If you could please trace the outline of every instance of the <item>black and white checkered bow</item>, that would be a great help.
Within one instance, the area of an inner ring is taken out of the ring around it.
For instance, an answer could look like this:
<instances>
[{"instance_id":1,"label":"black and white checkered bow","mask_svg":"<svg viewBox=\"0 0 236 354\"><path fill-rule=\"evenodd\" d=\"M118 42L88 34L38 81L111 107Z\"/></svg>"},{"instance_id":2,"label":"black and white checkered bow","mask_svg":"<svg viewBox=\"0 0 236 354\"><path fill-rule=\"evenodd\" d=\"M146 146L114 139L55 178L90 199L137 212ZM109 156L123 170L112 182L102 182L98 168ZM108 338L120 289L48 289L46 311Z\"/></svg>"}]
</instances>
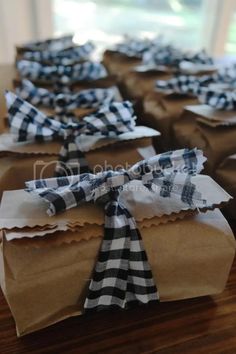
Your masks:
<instances>
[{"instance_id":1,"label":"black and white checkered bow","mask_svg":"<svg viewBox=\"0 0 236 354\"><path fill-rule=\"evenodd\" d=\"M167 92L171 92L183 94L189 94L198 97L201 103L207 104L217 109L230 110L236 110L236 92L231 90L235 87L235 82L232 76L222 77L222 71L217 74L207 75L200 77L193 76L189 75L180 75L172 78L168 80L157 80L155 86L159 90Z\"/></svg>"},{"instance_id":2,"label":"black and white checkered bow","mask_svg":"<svg viewBox=\"0 0 236 354\"><path fill-rule=\"evenodd\" d=\"M184 94L189 94L196 95L196 96L200 94L204 91L204 86L208 84L214 80L211 77L207 75L200 77L195 76L191 75L179 75L167 80L157 80L155 86L158 90L169 92L179 93Z\"/></svg>"},{"instance_id":3,"label":"black and white checkered bow","mask_svg":"<svg viewBox=\"0 0 236 354\"><path fill-rule=\"evenodd\" d=\"M104 236L91 282L84 306L85 310L98 310L114 306L122 308L126 308L133 304L140 303L148 303L159 300L157 288L154 282L151 270L139 231L134 218L120 198L120 194L123 188L133 181L140 181L140 186L158 195L160 199L173 199L173 202L180 201L185 208L190 209L206 206L206 201L201 198L201 194L196 190L196 186L192 181L192 176L200 172L204 158L201 151L195 149L191 150L181 150L165 153L140 162L136 164L128 170L108 171L97 174L85 174L69 177L49 179L26 182L27 191L36 195L49 202L48 214L53 215L57 213L77 206L84 202L99 202L104 204L105 216Z\"/></svg>"},{"instance_id":4,"label":"black and white checkered bow","mask_svg":"<svg viewBox=\"0 0 236 354\"><path fill-rule=\"evenodd\" d=\"M23 48L29 51L43 51L48 50L52 51L57 50L63 50L63 49L71 47L73 44L74 46L73 40L73 36L69 35L68 35L57 38L53 38L41 41L32 42L28 42L30 43L24 45Z\"/></svg>"},{"instance_id":5,"label":"black and white checkered bow","mask_svg":"<svg viewBox=\"0 0 236 354\"><path fill-rule=\"evenodd\" d=\"M189 62L197 64L213 64L213 59L207 55L205 51L201 51L197 53L190 53L184 52L170 45L168 45L161 48L152 47L149 51L145 52L143 56L143 63L149 65L163 65L178 68L182 62Z\"/></svg>"},{"instance_id":6,"label":"black and white checkered bow","mask_svg":"<svg viewBox=\"0 0 236 354\"><path fill-rule=\"evenodd\" d=\"M115 51L126 55L130 57L133 57L142 58L143 54L148 50L149 50L153 47L159 48L161 45L161 38L157 37L157 38L151 40L146 38L145 39L137 38L133 38L127 37L122 43L118 43L115 47Z\"/></svg>"},{"instance_id":7,"label":"black and white checkered bow","mask_svg":"<svg viewBox=\"0 0 236 354\"><path fill-rule=\"evenodd\" d=\"M220 90L222 91L216 90L208 89L201 93L199 100L203 103L208 105L216 109L221 110L236 110L236 91L226 91Z\"/></svg>"},{"instance_id":8,"label":"black and white checkered bow","mask_svg":"<svg viewBox=\"0 0 236 354\"><path fill-rule=\"evenodd\" d=\"M44 65L40 63L32 61L24 60L19 60L16 65L20 75L22 78L26 78L33 81L38 80L47 81L53 83L69 84L75 81L81 81L86 80L90 81L99 79L108 76L105 67L101 63L97 62L93 62L87 61L71 65Z\"/></svg>"},{"instance_id":9,"label":"black and white checkered bow","mask_svg":"<svg viewBox=\"0 0 236 354\"><path fill-rule=\"evenodd\" d=\"M88 60L91 54L94 49L94 45L90 42L88 42L83 45L79 46L73 46L73 47L60 50L27 51L23 53L23 59L38 62L43 64L47 63L55 65L70 65L83 60Z\"/></svg>"},{"instance_id":10,"label":"black and white checkered bow","mask_svg":"<svg viewBox=\"0 0 236 354\"><path fill-rule=\"evenodd\" d=\"M83 151L79 137L82 135L96 135L101 137L116 137L120 134L134 130L136 117L131 102L127 101L119 102L115 102L102 106L99 110L92 114L85 117L78 123L73 122L65 124L54 119L48 117L29 103L23 100L11 92L6 92L6 100L8 111L8 115L11 133L15 135L15 140L19 142L26 141L48 141L58 139L64 139L64 144L59 154L59 160L56 169L57 175L72 174L76 174L89 171L89 167L82 151Z\"/></svg>"},{"instance_id":11,"label":"black and white checkered bow","mask_svg":"<svg viewBox=\"0 0 236 354\"><path fill-rule=\"evenodd\" d=\"M16 94L25 100L34 105L39 106L37 105L54 108L56 112L65 114L70 111L72 111L77 108L97 108L102 105L111 103L112 101L116 99L117 91L116 87L106 88L99 88L83 90L77 93L69 92L71 93L63 93L57 94L43 88L39 88L30 81L24 78L16 89Z\"/></svg>"}]
</instances>

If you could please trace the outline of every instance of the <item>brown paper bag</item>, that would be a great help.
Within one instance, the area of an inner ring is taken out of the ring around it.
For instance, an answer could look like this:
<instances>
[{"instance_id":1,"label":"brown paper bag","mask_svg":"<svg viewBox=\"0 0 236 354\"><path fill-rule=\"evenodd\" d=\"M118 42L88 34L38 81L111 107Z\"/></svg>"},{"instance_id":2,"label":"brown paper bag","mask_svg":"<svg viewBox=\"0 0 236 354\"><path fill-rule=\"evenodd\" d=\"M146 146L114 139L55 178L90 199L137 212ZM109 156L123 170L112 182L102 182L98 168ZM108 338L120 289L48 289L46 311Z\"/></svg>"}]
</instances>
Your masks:
<instances>
[{"instance_id":1,"label":"brown paper bag","mask_svg":"<svg viewBox=\"0 0 236 354\"><path fill-rule=\"evenodd\" d=\"M146 94L154 90L156 80L165 80L171 78L173 73L167 69L162 69L164 70L158 69L146 69L142 67L137 67L124 74L121 79L122 80L121 87L121 91L124 97L133 100L142 100Z\"/></svg>"},{"instance_id":2,"label":"brown paper bag","mask_svg":"<svg viewBox=\"0 0 236 354\"><path fill-rule=\"evenodd\" d=\"M109 74L118 76L118 77L124 74L134 67L135 66L141 63L142 59L135 57L130 57L124 54L114 51L110 50L106 50L103 55L103 63L109 73Z\"/></svg>"},{"instance_id":3,"label":"brown paper bag","mask_svg":"<svg viewBox=\"0 0 236 354\"><path fill-rule=\"evenodd\" d=\"M103 227L104 217L102 208L92 204L81 205L79 209L73 209L65 213L50 218L45 215L46 204L22 191L5 192L1 208L1 227L8 225L3 232L3 241L0 253L1 263L0 271L1 287L10 307L16 323L18 335L23 335L47 326L71 316L80 315L83 311L83 306L91 277L99 250L103 233ZM154 277L160 296L160 301L170 301L215 294L222 292L225 286L235 253L235 239L226 221L218 209L190 216L170 222L177 216L156 217L140 220L138 224ZM58 223L67 225L75 220L77 224L77 230L68 227L67 231L50 232ZM13 233L15 238L9 241ZM27 235L29 231L31 236Z\"/></svg>"},{"instance_id":4,"label":"brown paper bag","mask_svg":"<svg viewBox=\"0 0 236 354\"><path fill-rule=\"evenodd\" d=\"M203 121L211 117L213 122L213 115L215 111L211 108L207 109L206 105L199 105L197 106L188 106L178 121L174 124L173 129L177 147L197 147L203 150L204 154L208 159L205 165L207 173L215 176L215 170L220 163L228 156L236 152L236 126L218 125L212 128L208 123L203 125ZM217 117L222 114L222 119L235 113L221 111L217 111Z\"/></svg>"},{"instance_id":5,"label":"brown paper bag","mask_svg":"<svg viewBox=\"0 0 236 354\"><path fill-rule=\"evenodd\" d=\"M185 106L187 105L198 104L198 99L193 96L175 93L167 94L161 94L153 91L145 96L143 103L144 110L143 119L145 124L161 132L161 135L159 141L161 145L162 150L167 151L175 147L173 142L172 127L175 121L177 121L183 112Z\"/></svg>"},{"instance_id":6,"label":"brown paper bag","mask_svg":"<svg viewBox=\"0 0 236 354\"><path fill-rule=\"evenodd\" d=\"M233 199L228 203L225 205L224 210L226 211L230 218L236 220L236 154L228 157L220 164L216 171L216 178L226 191L232 195L234 199Z\"/></svg>"}]
</instances>

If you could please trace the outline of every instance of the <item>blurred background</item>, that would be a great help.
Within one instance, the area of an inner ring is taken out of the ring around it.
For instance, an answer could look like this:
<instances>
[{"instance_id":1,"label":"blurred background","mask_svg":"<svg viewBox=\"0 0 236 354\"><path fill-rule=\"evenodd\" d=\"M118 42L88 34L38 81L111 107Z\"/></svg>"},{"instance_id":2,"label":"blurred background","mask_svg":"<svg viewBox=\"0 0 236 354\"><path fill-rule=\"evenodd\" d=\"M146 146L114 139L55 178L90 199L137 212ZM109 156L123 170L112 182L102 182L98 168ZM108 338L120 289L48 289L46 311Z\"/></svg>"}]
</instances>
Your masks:
<instances>
[{"instance_id":1,"label":"blurred background","mask_svg":"<svg viewBox=\"0 0 236 354\"><path fill-rule=\"evenodd\" d=\"M175 43L178 47L194 50L205 48L209 53L218 57L231 57L236 55L236 0L0 0L0 63L10 63L14 61L15 45L34 40L44 39L70 33L74 34L75 42L82 43L89 39L94 40L101 50L105 47L109 47L113 44L120 41L124 34L135 36L153 37L158 34L163 35L164 40Z\"/></svg>"}]
</instances>

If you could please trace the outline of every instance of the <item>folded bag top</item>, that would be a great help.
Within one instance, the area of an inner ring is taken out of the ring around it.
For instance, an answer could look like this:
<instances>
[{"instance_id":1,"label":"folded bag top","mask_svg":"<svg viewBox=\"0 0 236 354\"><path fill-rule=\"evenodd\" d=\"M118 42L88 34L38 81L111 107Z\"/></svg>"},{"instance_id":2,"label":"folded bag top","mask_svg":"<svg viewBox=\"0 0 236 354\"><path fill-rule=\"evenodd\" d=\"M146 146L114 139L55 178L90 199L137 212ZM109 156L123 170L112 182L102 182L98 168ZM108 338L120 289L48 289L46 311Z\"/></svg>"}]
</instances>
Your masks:
<instances>
[{"instance_id":1,"label":"folded bag top","mask_svg":"<svg viewBox=\"0 0 236 354\"><path fill-rule=\"evenodd\" d=\"M96 265L84 306L85 310L98 310L113 306L126 308L135 303L148 303L159 299L157 287L153 280L152 274L143 245L140 233L137 228L135 220L125 202L120 196L124 187L133 181L139 181L142 187L157 195L160 200L173 201L177 212L183 209L202 209L211 208L215 205L215 201L205 199L206 195L202 196L197 183L194 182L196 177L203 167L204 158L201 151L196 149L190 150L185 149L166 153L138 162L128 170L108 171L96 175L90 174L85 174L74 176L26 182L27 191L45 200L49 205L48 214L51 215L78 206L83 202L98 202L104 204L105 216L104 236ZM226 201L231 197L221 190L217 190L218 205L222 200ZM209 178L204 188L211 188L211 179Z\"/></svg>"}]
</instances>

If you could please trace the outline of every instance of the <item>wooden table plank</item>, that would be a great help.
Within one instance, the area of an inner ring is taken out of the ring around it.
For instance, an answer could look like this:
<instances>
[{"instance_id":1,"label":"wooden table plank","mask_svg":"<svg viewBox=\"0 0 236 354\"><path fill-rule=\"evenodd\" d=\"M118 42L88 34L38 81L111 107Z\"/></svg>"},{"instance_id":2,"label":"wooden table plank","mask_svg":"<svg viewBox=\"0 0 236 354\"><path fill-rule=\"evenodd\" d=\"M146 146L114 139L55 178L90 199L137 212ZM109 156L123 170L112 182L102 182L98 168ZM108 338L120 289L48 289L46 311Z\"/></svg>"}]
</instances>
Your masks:
<instances>
[{"instance_id":1,"label":"wooden table plank","mask_svg":"<svg viewBox=\"0 0 236 354\"><path fill-rule=\"evenodd\" d=\"M144 306L127 311L121 311L103 312L81 316L69 319L45 329L21 338L16 337L14 322L5 300L1 293L0 300L0 354L47 353L98 353L107 354L113 353L117 354L148 353L172 354L181 353L196 354L205 353L236 354L236 262L235 260L226 289L222 294L212 297L206 297L188 300Z\"/></svg>"}]
</instances>

